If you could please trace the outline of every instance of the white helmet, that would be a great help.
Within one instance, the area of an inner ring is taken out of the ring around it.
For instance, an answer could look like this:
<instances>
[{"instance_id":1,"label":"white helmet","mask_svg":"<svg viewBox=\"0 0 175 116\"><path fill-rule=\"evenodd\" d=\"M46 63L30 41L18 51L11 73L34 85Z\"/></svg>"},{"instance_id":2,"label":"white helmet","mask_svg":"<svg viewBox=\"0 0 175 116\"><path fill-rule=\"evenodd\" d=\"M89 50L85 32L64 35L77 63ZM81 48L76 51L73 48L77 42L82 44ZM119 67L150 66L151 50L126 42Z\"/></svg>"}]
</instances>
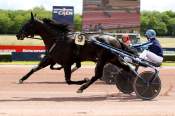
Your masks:
<instances>
[{"instance_id":1,"label":"white helmet","mask_svg":"<svg viewBox=\"0 0 175 116\"><path fill-rule=\"evenodd\" d=\"M145 37L146 35L149 39L154 38L156 37L156 33L155 30L151 29L148 29L145 34Z\"/></svg>"}]
</instances>

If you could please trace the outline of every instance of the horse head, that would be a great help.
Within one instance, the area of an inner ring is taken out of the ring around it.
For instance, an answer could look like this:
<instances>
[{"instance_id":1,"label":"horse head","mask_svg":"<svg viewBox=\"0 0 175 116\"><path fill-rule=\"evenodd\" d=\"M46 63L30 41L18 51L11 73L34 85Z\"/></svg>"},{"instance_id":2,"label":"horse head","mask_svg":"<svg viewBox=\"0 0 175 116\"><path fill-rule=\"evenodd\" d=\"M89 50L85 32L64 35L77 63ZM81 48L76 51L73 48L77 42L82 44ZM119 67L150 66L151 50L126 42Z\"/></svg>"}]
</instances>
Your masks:
<instances>
[{"instance_id":1,"label":"horse head","mask_svg":"<svg viewBox=\"0 0 175 116\"><path fill-rule=\"evenodd\" d=\"M35 27L34 29L35 25L35 22L36 20L32 12L31 13L31 19L26 22L19 31L17 35L16 36L18 40L22 40L26 37L34 37L35 31Z\"/></svg>"},{"instance_id":2,"label":"horse head","mask_svg":"<svg viewBox=\"0 0 175 116\"><path fill-rule=\"evenodd\" d=\"M29 38L33 38L35 34L38 35L39 35L43 38L57 37L61 37L64 33L64 36L67 36L67 33L70 32L69 27L68 29L68 25L62 24L57 23L57 22L50 19L43 18L45 19L41 20L40 20L35 17L31 11L31 16L30 20L27 21L22 27L19 31L17 35L16 36L18 40L23 40L25 37Z\"/></svg>"}]
</instances>

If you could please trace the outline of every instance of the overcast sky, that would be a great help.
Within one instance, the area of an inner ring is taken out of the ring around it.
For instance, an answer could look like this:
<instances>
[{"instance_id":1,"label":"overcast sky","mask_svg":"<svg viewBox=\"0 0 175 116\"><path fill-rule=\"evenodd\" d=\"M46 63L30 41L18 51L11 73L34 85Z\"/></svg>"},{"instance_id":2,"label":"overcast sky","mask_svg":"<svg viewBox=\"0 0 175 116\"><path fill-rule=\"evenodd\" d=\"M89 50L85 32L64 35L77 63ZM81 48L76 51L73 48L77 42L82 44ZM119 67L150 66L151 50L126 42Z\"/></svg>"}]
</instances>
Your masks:
<instances>
[{"instance_id":1,"label":"overcast sky","mask_svg":"<svg viewBox=\"0 0 175 116\"><path fill-rule=\"evenodd\" d=\"M175 11L175 0L141 0L141 10L150 10L165 11L170 10Z\"/></svg>"},{"instance_id":2,"label":"overcast sky","mask_svg":"<svg viewBox=\"0 0 175 116\"><path fill-rule=\"evenodd\" d=\"M31 9L36 6L44 6L46 9L51 11L53 5L59 6L60 5L74 6L75 8L75 12L78 13L82 13L82 0L0 0L0 9L13 9L11 10L25 9L23 10ZM141 10L153 10L162 11L171 10L175 11L175 0L140 0L141 2Z\"/></svg>"},{"instance_id":3,"label":"overcast sky","mask_svg":"<svg viewBox=\"0 0 175 116\"><path fill-rule=\"evenodd\" d=\"M46 7L46 9L51 11L52 10L52 6L74 6L76 14L77 13L82 13L82 0L0 0L0 9L10 9L14 10L18 9L22 9L26 10L31 9L34 7L39 6L44 6L45 9Z\"/></svg>"}]
</instances>

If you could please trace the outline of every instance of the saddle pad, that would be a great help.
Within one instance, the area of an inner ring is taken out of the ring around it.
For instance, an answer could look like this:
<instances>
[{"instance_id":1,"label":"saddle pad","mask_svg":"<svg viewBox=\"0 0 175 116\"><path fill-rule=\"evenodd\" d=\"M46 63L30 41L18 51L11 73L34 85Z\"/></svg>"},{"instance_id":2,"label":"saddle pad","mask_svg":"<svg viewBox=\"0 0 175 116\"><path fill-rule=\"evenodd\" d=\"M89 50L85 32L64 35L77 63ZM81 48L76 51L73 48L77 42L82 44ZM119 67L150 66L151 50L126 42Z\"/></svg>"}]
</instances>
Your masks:
<instances>
[{"instance_id":1,"label":"saddle pad","mask_svg":"<svg viewBox=\"0 0 175 116\"><path fill-rule=\"evenodd\" d=\"M75 37L75 44L83 46L85 43L86 36L80 33L81 34L75 34L74 39Z\"/></svg>"}]
</instances>

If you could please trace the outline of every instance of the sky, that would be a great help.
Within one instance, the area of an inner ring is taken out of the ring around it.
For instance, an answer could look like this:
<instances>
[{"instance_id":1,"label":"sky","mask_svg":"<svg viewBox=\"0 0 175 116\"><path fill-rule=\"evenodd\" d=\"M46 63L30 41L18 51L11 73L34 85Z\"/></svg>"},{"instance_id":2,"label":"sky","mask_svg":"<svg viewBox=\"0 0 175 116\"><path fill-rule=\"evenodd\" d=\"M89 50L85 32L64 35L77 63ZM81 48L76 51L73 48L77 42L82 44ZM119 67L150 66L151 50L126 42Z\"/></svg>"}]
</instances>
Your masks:
<instances>
[{"instance_id":1,"label":"sky","mask_svg":"<svg viewBox=\"0 0 175 116\"><path fill-rule=\"evenodd\" d=\"M51 10L53 5L58 6L63 6L61 5L68 6L74 6L75 10L75 13L77 13L81 14L82 12L82 1L84 0L0 0L0 9L6 9L17 10L21 9L26 10L31 9L36 6L42 6L48 10L52 11ZM153 11L151 10L163 11L170 10L175 11L175 0L140 0L141 4L141 10L146 10Z\"/></svg>"},{"instance_id":2,"label":"sky","mask_svg":"<svg viewBox=\"0 0 175 116\"><path fill-rule=\"evenodd\" d=\"M82 0L0 0L0 9L5 9L20 10L18 9L22 10L21 9L25 10L32 9L34 7L38 6L42 6L46 9L52 11L52 6L74 6L75 12L76 13L80 13L81 15L82 11Z\"/></svg>"},{"instance_id":3,"label":"sky","mask_svg":"<svg viewBox=\"0 0 175 116\"><path fill-rule=\"evenodd\" d=\"M140 0L141 2L141 10L152 10L150 11L154 10L161 11L159 12L170 10L175 11L175 0Z\"/></svg>"}]
</instances>

